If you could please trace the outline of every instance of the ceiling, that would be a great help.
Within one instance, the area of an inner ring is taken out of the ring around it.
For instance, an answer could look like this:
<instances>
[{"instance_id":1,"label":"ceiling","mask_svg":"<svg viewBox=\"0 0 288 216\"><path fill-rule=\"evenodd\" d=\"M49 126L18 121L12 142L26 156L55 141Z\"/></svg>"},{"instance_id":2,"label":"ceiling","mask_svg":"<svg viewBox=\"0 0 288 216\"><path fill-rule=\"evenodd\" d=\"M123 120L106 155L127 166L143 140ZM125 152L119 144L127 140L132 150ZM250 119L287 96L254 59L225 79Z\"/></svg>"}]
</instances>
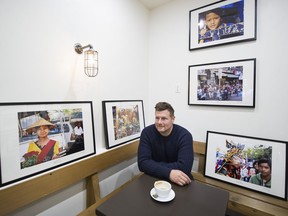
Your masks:
<instances>
[{"instance_id":1,"label":"ceiling","mask_svg":"<svg viewBox=\"0 0 288 216\"><path fill-rule=\"evenodd\" d=\"M142 4L146 6L147 8L152 9L159 6L171 1L173 0L139 0Z\"/></svg>"}]
</instances>

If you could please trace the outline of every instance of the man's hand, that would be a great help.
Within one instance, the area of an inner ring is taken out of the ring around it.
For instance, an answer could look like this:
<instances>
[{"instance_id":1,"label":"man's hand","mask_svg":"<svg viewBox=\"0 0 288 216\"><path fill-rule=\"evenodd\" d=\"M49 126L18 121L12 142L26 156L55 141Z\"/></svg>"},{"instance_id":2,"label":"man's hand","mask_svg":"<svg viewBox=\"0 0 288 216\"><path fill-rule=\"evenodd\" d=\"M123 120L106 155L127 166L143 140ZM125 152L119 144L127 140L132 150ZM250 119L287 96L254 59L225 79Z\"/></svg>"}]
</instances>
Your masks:
<instances>
[{"instance_id":1,"label":"man's hand","mask_svg":"<svg viewBox=\"0 0 288 216\"><path fill-rule=\"evenodd\" d=\"M191 179L183 172L179 170L171 170L170 175L169 177L171 181L181 186L183 186L191 183Z\"/></svg>"}]
</instances>

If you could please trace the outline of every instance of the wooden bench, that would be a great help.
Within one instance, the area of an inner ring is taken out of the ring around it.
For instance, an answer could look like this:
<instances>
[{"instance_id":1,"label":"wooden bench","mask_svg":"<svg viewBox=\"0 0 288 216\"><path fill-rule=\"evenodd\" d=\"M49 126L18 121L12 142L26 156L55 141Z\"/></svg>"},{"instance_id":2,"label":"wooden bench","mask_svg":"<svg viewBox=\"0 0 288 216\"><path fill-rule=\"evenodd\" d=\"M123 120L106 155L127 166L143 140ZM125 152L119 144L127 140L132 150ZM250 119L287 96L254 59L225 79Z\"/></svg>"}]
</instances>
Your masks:
<instances>
[{"instance_id":1,"label":"wooden bench","mask_svg":"<svg viewBox=\"0 0 288 216\"><path fill-rule=\"evenodd\" d=\"M99 205L124 188L129 182L126 183L106 196L102 198L100 196L98 173L115 165L123 161L131 159L137 155L139 141L137 140L126 145L115 148L103 153L60 169L49 172L43 175L1 190L0 191L0 215L5 215L14 211L21 207L28 205L42 198L44 198L60 190L76 183L84 179L87 179L87 209L80 213L79 216L90 216L95 215L95 210ZM282 216L288 216L288 202L266 195L262 194L223 182L211 179L204 176L205 152L206 143L194 141L193 144L195 156L199 158L199 165L198 172L192 174L196 180L215 187L221 188L228 191L230 195L229 199L228 208L244 215L269 216L273 215Z\"/></svg>"}]
</instances>

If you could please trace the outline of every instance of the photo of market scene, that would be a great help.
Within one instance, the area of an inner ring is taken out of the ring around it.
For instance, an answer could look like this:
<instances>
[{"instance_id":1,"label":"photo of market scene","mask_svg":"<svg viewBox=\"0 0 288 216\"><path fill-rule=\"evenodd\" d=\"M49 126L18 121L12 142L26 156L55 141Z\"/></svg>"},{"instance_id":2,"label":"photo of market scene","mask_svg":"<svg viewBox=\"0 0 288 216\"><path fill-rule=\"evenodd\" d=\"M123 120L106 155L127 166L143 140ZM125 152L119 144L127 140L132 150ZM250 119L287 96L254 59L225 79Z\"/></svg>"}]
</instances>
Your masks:
<instances>
[{"instance_id":1,"label":"photo of market scene","mask_svg":"<svg viewBox=\"0 0 288 216\"><path fill-rule=\"evenodd\" d=\"M229 67L215 68L199 70L197 71L198 75L197 76L198 80L197 95L197 100L209 100L220 101L224 100L231 101L242 101L243 91L243 66L236 66L234 67Z\"/></svg>"},{"instance_id":2,"label":"photo of market scene","mask_svg":"<svg viewBox=\"0 0 288 216\"><path fill-rule=\"evenodd\" d=\"M135 134L140 133L140 127L139 116L138 105L132 106L134 105L130 105L130 106L121 107L117 106L113 106L112 108L113 116L114 132L115 140L130 136Z\"/></svg>"}]
</instances>

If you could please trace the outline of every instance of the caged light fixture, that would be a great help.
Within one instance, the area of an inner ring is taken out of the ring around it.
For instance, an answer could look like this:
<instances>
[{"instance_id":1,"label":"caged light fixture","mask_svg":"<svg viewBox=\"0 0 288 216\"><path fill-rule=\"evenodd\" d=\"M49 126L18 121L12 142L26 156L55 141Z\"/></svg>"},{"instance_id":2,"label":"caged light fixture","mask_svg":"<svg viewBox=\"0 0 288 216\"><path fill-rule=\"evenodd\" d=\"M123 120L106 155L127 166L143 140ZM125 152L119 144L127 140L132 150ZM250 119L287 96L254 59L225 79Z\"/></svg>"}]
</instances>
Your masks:
<instances>
[{"instance_id":1,"label":"caged light fixture","mask_svg":"<svg viewBox=\"0 0 288 216\"><path fill-rule=\"evenodd\" d=\"M74 47L76 53L81 54L83 53L83 50L89 48L89 49L84 52L84 70L85 74L89 77L93 77L97 76L98 72L98 52L94 50L92 45L89 44L85 46L80 45L82 44L76 43Z\"/></svg>"}]
</instances>

